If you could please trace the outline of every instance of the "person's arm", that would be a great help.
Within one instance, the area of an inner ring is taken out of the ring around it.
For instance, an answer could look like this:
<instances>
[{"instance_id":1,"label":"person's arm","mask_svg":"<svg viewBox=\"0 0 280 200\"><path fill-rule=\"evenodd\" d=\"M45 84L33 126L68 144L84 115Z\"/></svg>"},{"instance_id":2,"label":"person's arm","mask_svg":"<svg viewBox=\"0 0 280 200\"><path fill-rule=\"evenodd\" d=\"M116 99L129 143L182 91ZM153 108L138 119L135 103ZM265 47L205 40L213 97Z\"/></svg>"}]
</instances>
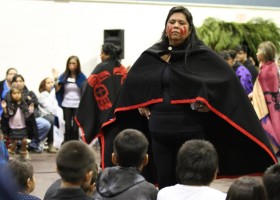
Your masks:
<instances>
[{"instance_id":1,"label":"person's arm","mask_svg":"<svg viewBox=\"0 0 280 200\"><path fill-rule=\"evenodd\" d=\"M27 97L30 102L34 104L35 107L38 107L39 104L38 99L36 95L33 91L31 91L28 93L28 97Z\"/></svg>"},{"instance_id":2,"label":"person's arm","mask_svg":"<svg viewBox=\"0 0 280 200\"><path fill-rule=\"evenodd\" d=\"M54 68L52 68L52 72L54 80L54 86L57 93L60 89L61 87L61 84L59 84L58 79L58 71Z\"/></svg>"},{"instance_id":3,"label":"person's arm","mask_svg":"<svg viewBox=\"0 0 280 200\"><path fill-rule=\"evenodd\" d=\"M148 107L141 107L143 108L138 108L138 110L140 114L141 115L147 118L148 120L150 117L151 113Z\"/></svg>"},{"instance_id":4,"label":"person's arm","mask_svg":"<svg viewBox=\"0 0 280 200\"><path fill-rule=\"evenodd\" d=\"M2 100L1 103L2 109L3 107L4 116L7 117L8 117L7 106L7 104L5 100Z\"/></svg>"}]
</instances>

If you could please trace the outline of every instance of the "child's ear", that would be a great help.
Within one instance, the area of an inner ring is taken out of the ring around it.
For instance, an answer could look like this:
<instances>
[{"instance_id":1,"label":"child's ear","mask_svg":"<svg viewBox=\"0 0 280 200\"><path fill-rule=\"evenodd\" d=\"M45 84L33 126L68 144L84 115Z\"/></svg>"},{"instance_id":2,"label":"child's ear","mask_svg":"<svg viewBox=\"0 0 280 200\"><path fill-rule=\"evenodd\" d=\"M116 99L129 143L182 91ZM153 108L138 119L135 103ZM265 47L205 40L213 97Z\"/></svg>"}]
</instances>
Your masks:
<instances>
[{"instance_id":1,"label":"child's ear","mask_svg":"<svg viewBox=\"0 0 280 200\"><path fill-rule=\"evenodd\" d=\"M33 191L35 187L34 183L35 185L34 181L33 176L32 178L28 178L26 182L26 191L29 193L33 192Z\"/></svg>"},{"instance_id":2,"label":"child's ear","mask_svg":"<svg viewBox=\"0 0 280 200\"><path fill-rule=\"evenodd\" d=\"M149 161L149 157L148 154L146 154L143 161L143 166L146 166L147 165Z\"/></svg>"},{"instance_id":3,"label":"child's ear","mask_svg":"<svg viewBox=\"0 0 280 200\"><path fill-rule=\"evenodd\" d=\"M90 182L92 180L93 172L94 171L90 171L86 173L85 178L85 182Z\"/></svg>"},{"instance_id":4,"label":"child's ear","mask_svg":"<svg viewBox=\"0 0 280 200\"><path fill-rule=\"evenodd\" d=\"M116 165L118 165L117 159L115 153L112 153L112 159L111 159L113 164Z\"/></svg>"}]
</instances>

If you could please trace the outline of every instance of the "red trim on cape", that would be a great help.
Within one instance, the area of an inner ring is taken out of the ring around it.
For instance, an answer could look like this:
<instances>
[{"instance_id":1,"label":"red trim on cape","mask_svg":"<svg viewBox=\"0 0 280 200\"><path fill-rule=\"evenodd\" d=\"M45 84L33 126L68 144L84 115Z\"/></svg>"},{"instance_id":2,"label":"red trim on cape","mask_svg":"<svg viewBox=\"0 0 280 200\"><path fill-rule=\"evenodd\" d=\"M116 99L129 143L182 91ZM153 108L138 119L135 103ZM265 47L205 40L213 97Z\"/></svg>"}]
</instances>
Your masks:
<instances>
[{"instance_id":1,"label":"red trim on cape","mask_svg":"<svg viewBox=\"0 0 280 200\"><path fill-rule=\"evenodd\" d=\"M155 99L148 101L144 103L134 105L125 107L120 107L115 109L114 113L122 111L126 111L135 109L140 108L147 106L151 104L163 102L163 98L158 98L160 99ZM102 124L101 128L108 125L112 123L116 120L116 117L113 118L106 122Z\"/></svg>"},{"instance_id":2,"label":"red trim on cape","mask_svg":"<svg viewBox=\"0 0 280 200\"><path fill-rule=\"evenodd\" d=\"M205 99L201 97L198 97L194 99L180 100L171 100L171 104L189 103L194 103L192 102L200 101L207 105L208 108L217 115L226 121L235 128L252 140L265 150L270 156L274 161L276 163L278 162L273 155L273 153L261 142L247 131L234 122L228 117L210 105L208 101Z\"/></svg>"},{"instance_id":3,"label":"red trim on cape","mask_svg":"<svg viewBox=\"0 0 280 200\"><path fill-rule=\"evenodd\" d=\"M83 141L88 144L89 144L86 139L85 136L84 130L77 118L75 115L74 119L78 126L81 130L82 132L81 136Z\"/></svg>"}]
</instances>

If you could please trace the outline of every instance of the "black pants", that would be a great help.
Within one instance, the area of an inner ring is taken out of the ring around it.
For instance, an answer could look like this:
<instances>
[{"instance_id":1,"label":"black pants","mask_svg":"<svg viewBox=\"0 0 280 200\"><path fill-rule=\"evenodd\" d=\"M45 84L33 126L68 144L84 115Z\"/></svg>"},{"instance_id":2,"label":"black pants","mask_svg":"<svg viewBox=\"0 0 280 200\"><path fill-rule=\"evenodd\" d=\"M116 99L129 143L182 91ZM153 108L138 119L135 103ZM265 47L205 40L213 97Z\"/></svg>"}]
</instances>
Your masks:
<instances>
[{"instance_id":1,"label":"black pants","mask_svg":"<svg viewBox=\"0 0 280 200\"><path fill-rule=\"evenodd\" d=\"M155 164L157 169L158 183L159 189L169 186L174 185L178 182L176 176L176 159L177 153L182 144L186 141L192 139L204 139L204 132L200 132L184 133L180 132L160 133L151 132L152 140L152 145L154 157Z\"/></svg>"},{"instance_id":2,"label":"black pants","mask_svg":"<svg viewBox=\"0 0 280 200\"><path fill-rule=\"evenodd\" d=\"M65 124L65 129L64 142L71 140L78 140L79 138L78 126L77 125L74 119L75 116L77 111L77 108L70 108L62 107L63 109Z\"/></svg>"},{"instance_id":3,"label":"black pants","mask_svg":"<svg viewBox=\"0 0 280 200\"><path fill-rule=\"evenodd\" d=\"M53 133L54 119L55 117L53 115L49 114L46 115L42 117L44 118L50 122L51 126L51 127L48 134L47 138L48 138L47 140L48 144L52 144L53 142L53 137L54 139Z\"/></svg>"}]
</instances>

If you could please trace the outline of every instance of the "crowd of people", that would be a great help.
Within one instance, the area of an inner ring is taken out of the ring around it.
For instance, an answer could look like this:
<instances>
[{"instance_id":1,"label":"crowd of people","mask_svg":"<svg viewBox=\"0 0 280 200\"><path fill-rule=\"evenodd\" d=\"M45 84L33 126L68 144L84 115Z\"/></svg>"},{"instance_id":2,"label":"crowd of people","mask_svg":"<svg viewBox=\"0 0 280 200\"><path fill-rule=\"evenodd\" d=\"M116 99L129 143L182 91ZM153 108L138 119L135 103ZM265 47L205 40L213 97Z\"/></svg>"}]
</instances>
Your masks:
<instances>
[{"instance_id":1,"label":"crowd of people","mask_svg":"<svg viewBox=\"0 0 280 200\"><path fill-rule=\"evenodd\" d=\"M179 199L274 200L280 198L279 189L273 185L278 183L280 169L277 158L280 154L280 121L279 72L275 59L277 51L274 44L269 41L259 43L257 55L259 67L254 66L247 55L248 50L246 46L242 45L233 50L227 50L217 53L213 51L198 38L191 13L183 6L172 7L168 14L160 40L142 53L128 71L120 62L121 48L112 43L103 44L100 55L101 61L87 78L82 71L78 56L71 56L67 59L65 71L59 75L56 69L52 69L53 78L45 77L39 85L39 98L25 86L25 81L15 68L9 68L6 73L6 79L0 83L1 107L1 140L5 137L6 144L0 143L4 150L7 144L10 161L5 157L7 153L3 152L3 175L16 178L11 180L10 188L0 186L6 192L0 193L11 199L39 199L29 194L34 190L35 184L29 151L41 153L45 141L48 145L48 152L57 154L56 160L57 170L61 178L53 183L46 192L44 199ZM241 177L232 184L226 194L208 186L218 177L237 177ZM89 144L97 137L101 147L101 163L96 163L95 155ZM249 176L253 174L263 175L263 182ZM18 152L21 158L15 157ZM97 164L101 167L100 173Z\"/></svg>"}]
</instances>

